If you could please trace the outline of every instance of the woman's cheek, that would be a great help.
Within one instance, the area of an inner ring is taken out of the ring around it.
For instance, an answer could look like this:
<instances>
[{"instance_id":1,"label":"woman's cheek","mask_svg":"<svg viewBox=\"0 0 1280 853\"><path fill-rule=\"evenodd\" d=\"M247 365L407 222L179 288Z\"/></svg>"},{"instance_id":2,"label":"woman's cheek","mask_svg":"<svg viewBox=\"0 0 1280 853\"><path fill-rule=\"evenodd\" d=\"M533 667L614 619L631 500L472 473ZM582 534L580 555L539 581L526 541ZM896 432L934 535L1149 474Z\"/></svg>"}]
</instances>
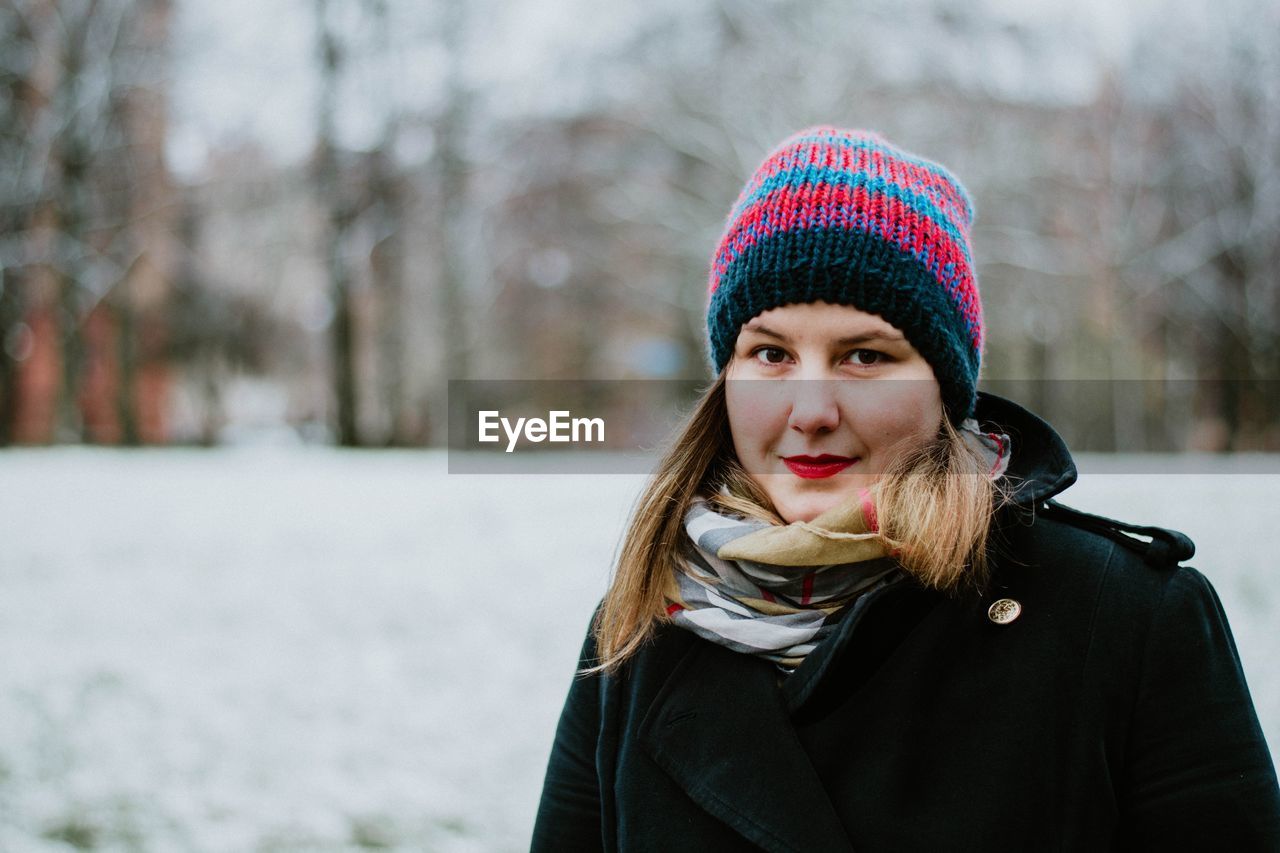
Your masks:
<instances>
[{"instance_id":1,"label":"woman's cheek","mask_svg":"<svg viewBox=\"0 0 1280 853\"><path fill-rule=\"evenodd\" d=\"M726 402L730 417L731 427L736 434L740 429L744 434L757 435L768 431L775 420L786 418L784 387L785 383L765 380L737 380L726 387Z\"/></svg>"}]
</instances>

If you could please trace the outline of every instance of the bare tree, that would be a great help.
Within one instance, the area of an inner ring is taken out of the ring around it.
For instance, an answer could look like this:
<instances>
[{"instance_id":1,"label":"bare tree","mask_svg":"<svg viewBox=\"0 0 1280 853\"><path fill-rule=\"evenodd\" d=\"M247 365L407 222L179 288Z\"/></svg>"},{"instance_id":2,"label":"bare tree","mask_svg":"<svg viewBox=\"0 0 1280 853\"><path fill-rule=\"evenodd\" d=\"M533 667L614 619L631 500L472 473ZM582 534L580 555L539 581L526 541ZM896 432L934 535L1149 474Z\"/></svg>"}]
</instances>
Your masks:
<instances>
[{"instance_id":1,"label":"bare tree","mask_svg":"<svg viewBox=\"0 0 1280 853\"><path fill-rule=\"evenodd\" d=\"M1169 291L1165 349L1186 375L1197 377L1208 398L1201 401L1217 417L1221 434L1207 443L1220 449L1273 448L1280 439L1273 431L1280 420L1280 403L1271 387L1280 376L1280 292L1274 277L1280 258L1280 100L1274 82L1280 72L1280 22L1273 5L1237 0L1212 15L1213 28L1199 30L1195 41L1176 28L1156 31L1148 50L1173 68L1172 96L1160 119L1165 165L1159 185L1164 215L1158 242L1138 260L1148 269L1147 289Z\"/></svg>"},{"instance_id":2,"label":"bare tree","mask_svg":"<svg viewBox=\"0 0 1280 853\"><path fill-rule=\"evenodd\" d=\"M142 236L140 223L155 216L164 194L138 192L139 188L163 184L162 133L146 134L137 121L146 104L163 98L161 68L167 35L168 0L133 3L121 0L7 2L0 10L4 22L5 56L9 57L2 176L6 241L3 250L7 296L2 310L5 335L14 345L6 347L4 377L5 433L12 439L18 406L39 404L17 391L15 355L59 364L55 436L76 439L105 438L83 416L84 403L110 393L103 384L85 386L86 366L114 374L116 391L110 420L123 426L123 440L139 440L134 382L137 295L131 282L139 260L155 249L154 240ZM104 326L103 352L92 350L86 332L90 324ZM153 109L149 113L154 131L164 116ZM20 316L36 320L35 330Z\"/></svg>"},{"instance_id":3,"label":"bare tree","mask_svg":"<svg viewBox=\"0 0 1280 853\"><path fill-rule=\"evenodd\" d=\"M329 283L329 296L333 309L331 332L331 356L338 444L344 446L361 445L357 408L357 384L354 357L355 344L351 298L351 274L344 251L347 233L354 217L353 204L343 178L336 137L336 118L338 93L344 60L344 50L331 19L331 3L327 0L316 0L317 37L320 66L320 89L317 118L317 139L314 169L317 190L327 226L323 246Z\"/></svg>"}]
</instances>

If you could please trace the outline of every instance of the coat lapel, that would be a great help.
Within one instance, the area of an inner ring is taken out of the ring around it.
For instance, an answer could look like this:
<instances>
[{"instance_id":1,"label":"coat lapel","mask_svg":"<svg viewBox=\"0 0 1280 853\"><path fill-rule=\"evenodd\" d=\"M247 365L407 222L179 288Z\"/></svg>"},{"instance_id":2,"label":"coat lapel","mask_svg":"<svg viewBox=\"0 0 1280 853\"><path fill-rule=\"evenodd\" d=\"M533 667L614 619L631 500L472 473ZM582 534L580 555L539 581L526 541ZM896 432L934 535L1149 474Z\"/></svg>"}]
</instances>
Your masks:
<instances>
[{"instance_id":1,"label":"coat lapel","mask_svg":"<svg viewBox=\"0 0 1280 853\"><path fill-rule=\"evenodd\" d=\"M908 576L900 575L896 580L859 598L844 617L835 632L808 655L803 663L786 681L781 690L783 702L792 720L800 724L807 718L812 707L822 705L821 699L824 691L846 696L859 689L910 632L944 600L943 594L923 587Z\"/></svg>"},{"instance_id":2,"label":"coat lapel","mask_svg":"<svg viewBox=\"0 0 1280 853\"><path fill-rule=\"evenodd\" d=\"M812 853L816 851L853 851L845 831L792 725L775 681L775 668L766 661L712 644L697 642L674 669L643 720L638 735L642 748L705 810L763 849L780 853Z\"/></svg>"}]
</instances>

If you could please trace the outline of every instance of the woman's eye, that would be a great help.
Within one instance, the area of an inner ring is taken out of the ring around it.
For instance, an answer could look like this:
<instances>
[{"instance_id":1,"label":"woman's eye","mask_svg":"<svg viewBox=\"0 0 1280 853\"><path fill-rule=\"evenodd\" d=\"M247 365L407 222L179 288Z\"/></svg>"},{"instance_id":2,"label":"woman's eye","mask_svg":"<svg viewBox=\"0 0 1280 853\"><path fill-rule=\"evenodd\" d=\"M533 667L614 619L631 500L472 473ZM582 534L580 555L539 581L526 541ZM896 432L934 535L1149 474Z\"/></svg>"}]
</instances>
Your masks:
<instances>
[{"instance_id":1,"label":"woman's eye","mask_svg":"<svg viewBox=\"0 0 1280 853\"><path fill-rule=\"evenodd\" d=\"M758 360L768 364L780 364L786 357L786 353L778 347L761 347L755 351L754 355ZM763 353L764 357L760 358Z\"/></svg>"},{"instance_id":2,"label":"woman's eye","mask_svg":"<svg viewBox=\"0 0 1280 853\"><path fill-rule=\"evenodd\" d=\"M860 349L852 352L849 357L857 364L868 366L881 362L884 358L883 354L877 351L865 349Z\"/></svg>"}]
</instances>

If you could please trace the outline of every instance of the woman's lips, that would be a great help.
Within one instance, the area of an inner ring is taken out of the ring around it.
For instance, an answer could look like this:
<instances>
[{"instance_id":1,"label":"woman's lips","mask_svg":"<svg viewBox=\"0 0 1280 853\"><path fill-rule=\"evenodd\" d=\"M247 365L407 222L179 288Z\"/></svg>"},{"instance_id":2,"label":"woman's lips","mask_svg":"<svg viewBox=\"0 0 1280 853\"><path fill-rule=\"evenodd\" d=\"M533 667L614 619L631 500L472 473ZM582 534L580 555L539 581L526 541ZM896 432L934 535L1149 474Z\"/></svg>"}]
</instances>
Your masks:
<instances>
[{"instance_id":1,"label":"woman's lips","mask_svg":"<svg viewBox=\"0 0 1280 853\"><path fill-rule=\"evenodd\" d=\"M798 476L807 479L814 479L830 477L849 467L858 460L854 458L828 455L816 456L818 457L802 456L785 457L783 461L792 472Z\"/></svg>"}]
</instances>

